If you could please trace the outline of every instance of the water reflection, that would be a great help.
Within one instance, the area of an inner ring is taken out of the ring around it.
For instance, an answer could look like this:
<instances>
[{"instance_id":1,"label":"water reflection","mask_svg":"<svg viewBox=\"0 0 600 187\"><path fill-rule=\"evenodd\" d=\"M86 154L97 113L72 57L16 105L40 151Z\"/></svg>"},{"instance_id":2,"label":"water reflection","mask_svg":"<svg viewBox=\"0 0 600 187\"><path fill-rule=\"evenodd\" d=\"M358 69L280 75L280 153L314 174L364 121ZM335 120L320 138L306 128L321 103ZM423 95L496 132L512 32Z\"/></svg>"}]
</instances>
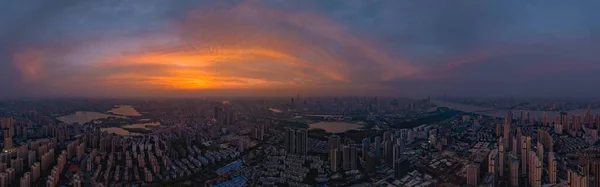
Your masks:
<instances>
[{"instance_id":1,"label":"water reflection","mask_svg":"<svg viewBox=\"0 0 600 187\"><path fill-rule=\"evenodd\" d=\"M321 122L317 123L314 123L309 125L309 128L314 129L323 129L328 132L335 133L339 133L347 131L347 130L358 129L362 126L360 125L351 123L337 122Z\"/></svg>"}]
</instances>

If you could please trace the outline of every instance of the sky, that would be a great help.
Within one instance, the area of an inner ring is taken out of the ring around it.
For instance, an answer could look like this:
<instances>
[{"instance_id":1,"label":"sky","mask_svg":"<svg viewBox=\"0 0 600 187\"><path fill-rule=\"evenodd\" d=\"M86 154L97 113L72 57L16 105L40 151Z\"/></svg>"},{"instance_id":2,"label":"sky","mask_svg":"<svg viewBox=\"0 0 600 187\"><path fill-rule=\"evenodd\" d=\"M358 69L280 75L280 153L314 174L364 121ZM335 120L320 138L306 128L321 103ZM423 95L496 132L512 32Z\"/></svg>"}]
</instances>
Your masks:
<instances>
[{"instance_id":1,"label":"sky","mask_svg":"<svg viewBox=\"0 0 600 187\"><path fill-rule=\"evenodd\" d=\"M0 97L109 96L292 96L298 94L315 96L338 95L420 96L427 95L472 96L547 96L592 97L600 95L600 24L600 1L592 0L569 1L557 0L452 0L247 0L101 0L9 0L0 7Z\"/></svg>"}]
</instances>

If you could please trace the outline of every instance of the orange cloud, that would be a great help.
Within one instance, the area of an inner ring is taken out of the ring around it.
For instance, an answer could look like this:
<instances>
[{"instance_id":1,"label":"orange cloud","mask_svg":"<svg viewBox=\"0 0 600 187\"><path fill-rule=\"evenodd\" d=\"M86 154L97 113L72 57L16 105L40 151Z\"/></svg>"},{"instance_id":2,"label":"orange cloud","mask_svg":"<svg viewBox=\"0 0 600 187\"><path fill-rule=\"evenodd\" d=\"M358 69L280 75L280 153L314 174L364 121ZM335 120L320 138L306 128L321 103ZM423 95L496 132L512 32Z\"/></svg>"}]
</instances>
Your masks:
<instances>
[{"instance_id":1,"label":"orange cloud","mask_svg":"<svg viewBox=\"0 0 600 187\"><path fill-rule=\"evenodd\" d=\"M13 64L21 73L24 78L29 81L37 79L39 77L41 69L45 62L45 57L44 53L38 50L28 49L14 54L12 59Z\"/></svg>"},{"instance_id":2,"label":"orange cloud","mask_svg":"<svg viewBox=\"0 0 600 187\"><path fill-rule=\"evenodd\" d=\"M342 25L312 13L287 12L274 10L249 3L245 3L233 8L207 11L201 10L191 12L183 22L172 22L170 31L124 37L104 38L84 42L58 50L50 58L61 59L66 69L73 68L65 79L71 82L100 82L99 85L118 88L180 90L232 89L275 88L315 88L324 85L337 88L346 87L364 89L364 79L375 80L387 80L411 76L420 70L380 49L372 41L350 34ZM38 74L43 55L26 51L26 55L22 55L15 61L28 76ZM32 56L40 58L26 58L22 56ZM368 73L363 73L364 69L369 69Z\"/></svg>"}]
</instances>

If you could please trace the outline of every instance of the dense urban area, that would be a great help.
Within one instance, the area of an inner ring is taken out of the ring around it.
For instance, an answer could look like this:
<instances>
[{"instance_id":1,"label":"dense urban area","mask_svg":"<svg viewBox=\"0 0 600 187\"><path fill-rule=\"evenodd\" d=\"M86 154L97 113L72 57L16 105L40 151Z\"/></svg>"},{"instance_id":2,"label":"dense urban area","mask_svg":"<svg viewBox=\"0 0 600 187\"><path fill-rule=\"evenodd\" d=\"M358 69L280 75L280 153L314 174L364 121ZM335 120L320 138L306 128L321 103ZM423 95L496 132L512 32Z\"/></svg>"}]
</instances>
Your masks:
<instances>
[{"instance_id":1,"label":"dense urban area","mask_svg":"<svg viewBox=\"0 0 600 187\"><path fill-rule=\"evenodd\" d=\"M600 115L592 113L592 108L589 104L585 113L553 112L535 112L526 110L509 110L502 116L489 115L482 111L470 111L456 106L469 103L454 100L454 104L429 98L421 99L367 97L327 98L303 98L299 96L287 98L176 99L132 100L100 99L71 99L4 101L0 103L0 123L3 130L3 151L0 155L0 187L17 186L127 186L326 186L412 186L416 187L439 186L572 186L577 187L600 186L600 150L597 145ZM571 104L546 104L518 103L512 109L537 106L574 106Z\"/></svg>"}]
</instances>

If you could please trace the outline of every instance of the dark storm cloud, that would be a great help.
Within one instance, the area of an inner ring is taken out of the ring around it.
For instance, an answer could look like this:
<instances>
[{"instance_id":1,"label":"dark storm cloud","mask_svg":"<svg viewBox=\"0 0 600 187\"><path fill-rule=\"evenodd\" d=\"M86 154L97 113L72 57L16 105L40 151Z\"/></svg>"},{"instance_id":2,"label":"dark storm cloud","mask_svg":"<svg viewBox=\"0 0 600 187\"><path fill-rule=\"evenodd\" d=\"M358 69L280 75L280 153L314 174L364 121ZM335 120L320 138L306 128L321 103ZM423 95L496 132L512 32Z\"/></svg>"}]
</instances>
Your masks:
<instances>
[{"instance_id":1,"label":"dark storm cloud","mask_svg":"<svg viewBox=\"0 0 600 187\"><path fill-rule=\"evenodd\" d=\"M172 40L197 40L199 32L214 33L204 22L196 23L188 17L194 10L205 15L229 16L220 12L244 15L246 20L213 18L226 24L233 20L245 27L228 26L233 29L247 29L248 33L236 32L225 32L239 37L260 36L256 32L270 32L283 38L295 38L279 42L299 42L314 49L310 53L286 54L305 60L324 61L313 65L318 72L336 80L315 79L309 84L322 85L346 85L351 86L378 85L402 94L440 94L475 95L496 94L527 95L534 94L561 95L570 93L555 91L555 83L572 84L571 90L590 95L600 92L600 87L588 86L600 71L600 20L600 2L595 0L565 1L554 0L538 1L507 0L497 1L458 0L454 1L436 0L328 0L289 1L281 0L251 1L252 7L270 11L256 13L237 7L249 1L127 1L115 0L99 1L85 0L39 1L9 1L5 6L0 6L0 79L0 85L11 89L3 94L17 94L51 89L46 82L27 81L32 76L51 82L82 79L87 75L94 81L103 75L139 71L153 71L165 65L132 66L128 68L113 67L91 71L82 69L98 59L117 54L126 54L169 39L170 33L184 32L184 37L177 35ZM211 71L228 68L223 74L240 76L246 78L298 82L282 74L263 76L260 69L250 69L228 64L212 67ZM287 18L271 18L261 21L251 19L269 17L272 12L290 12L278 16ZM305 67L294 70L299 75L309 75L316 70ZM44 63L15 63L15 56L24 61L31 62L44 57ZM172 28L183 22L188 25L181 31ZM80 90L82 95L89 94L81 85L70 90ZM150 35L139 42L136 37ZM157 33L162 37L149 41ZM333 27L326 27L327 23L335 23ZM317 23L312 28L308 23ZM286 67L276 67L287 71Z\"/></svg>"}]
</instances>

